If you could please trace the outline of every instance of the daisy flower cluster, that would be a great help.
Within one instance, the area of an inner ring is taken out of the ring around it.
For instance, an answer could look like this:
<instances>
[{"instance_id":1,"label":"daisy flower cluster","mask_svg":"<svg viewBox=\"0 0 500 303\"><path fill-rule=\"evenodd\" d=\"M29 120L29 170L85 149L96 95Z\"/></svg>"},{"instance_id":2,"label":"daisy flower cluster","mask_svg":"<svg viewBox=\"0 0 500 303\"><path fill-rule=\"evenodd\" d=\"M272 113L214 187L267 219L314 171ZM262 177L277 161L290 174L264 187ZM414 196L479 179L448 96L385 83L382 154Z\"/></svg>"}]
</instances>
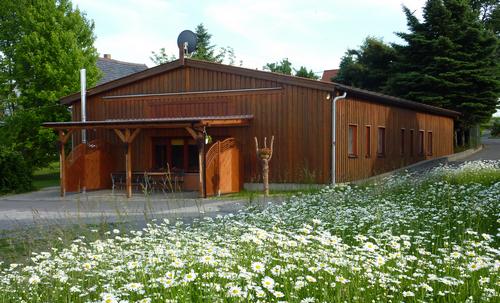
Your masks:
<instances>
[{"instance_id":1,"label":"daisy flower cluster","mask_svg":"<svg viewBox=\"0 0 500 303\"><path fill-rule=\"evenodd\" d=\"M390 178L378 185L358 187L346 185L326 188L317 193L291 197L286 203L272 205L263 210L250 210L234 215L215 218L204 218L188 225L181 222L152 223L140 231L110 232L107 237L97 241L88 241L79 237L66 249L34 253L29 264L2 264L0 270L0 302L216 302L435 302L499 302L500 251L498 246L500 233L500 179L489 181L461 178L470 171L486 169L500 173L500 162L476 162L454 168L444 167L432 170L427 177L408 174Z\"/></svg>"}]
</instances>

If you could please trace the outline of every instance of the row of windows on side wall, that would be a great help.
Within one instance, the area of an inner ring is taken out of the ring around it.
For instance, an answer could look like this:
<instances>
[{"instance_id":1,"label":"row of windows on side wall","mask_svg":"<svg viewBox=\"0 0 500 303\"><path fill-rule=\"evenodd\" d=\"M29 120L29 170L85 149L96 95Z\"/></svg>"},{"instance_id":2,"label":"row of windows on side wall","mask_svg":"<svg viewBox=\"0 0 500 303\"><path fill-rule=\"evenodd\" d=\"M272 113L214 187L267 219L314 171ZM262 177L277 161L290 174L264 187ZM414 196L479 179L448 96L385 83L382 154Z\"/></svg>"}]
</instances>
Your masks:
<instances>
[{"instance_id":1,"label":"row of windows on side wall","mask_svg":"<svg viewBox=\"0 0 500 303\"><path fill-rule=\"evenodd\" d=\"M405 128L400 128L400 139L399 143L400 147L400 156L404 156L408 151L410 156L415 156L414 143L414 129L409 129L409 137L407 137L407 133ZM358 124L348 124L348 158L357 158L359 154ZM432 155L433 147L433 131L427 131L427 142L425 145L426 139L426 130L418 130L418 139L417 143L418 149L417 153L421 156L424 155L425 150L427 150L427 155ZM386 128L380 125L377 129L377 157L384 157L386 153ZM364 128L364 140L365 158L371 158L372 134L372 126L366 125ZM409 149L406 145L409 140Z\"/></svg>"}]
</instances>

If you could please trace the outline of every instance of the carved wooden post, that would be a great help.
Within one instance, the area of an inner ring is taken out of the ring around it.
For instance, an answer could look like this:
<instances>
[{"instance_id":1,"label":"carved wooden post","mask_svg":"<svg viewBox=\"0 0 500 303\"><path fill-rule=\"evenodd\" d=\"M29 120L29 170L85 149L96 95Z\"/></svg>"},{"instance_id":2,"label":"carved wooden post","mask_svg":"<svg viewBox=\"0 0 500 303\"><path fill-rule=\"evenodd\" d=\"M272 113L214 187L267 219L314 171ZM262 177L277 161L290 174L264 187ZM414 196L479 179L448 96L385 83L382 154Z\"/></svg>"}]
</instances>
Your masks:
<instances>
[{"instance_id":1,"label":"carved wooden post","mask_svg":"<svg viewBox=\"0 0 500 303\"><path fill-rule=\"evenodd\" d=\"M267 137L264 138L264 146L263 148L259 148L258 139L254 136L256 147L256 152L258 159L260 159L262 166L263 183L265 196L269 196L269 162L271 159L273 154L273 150L274 136L272 136L271 141L270 147L268 149L267 144Z\"/></svg>"}]
</instances>

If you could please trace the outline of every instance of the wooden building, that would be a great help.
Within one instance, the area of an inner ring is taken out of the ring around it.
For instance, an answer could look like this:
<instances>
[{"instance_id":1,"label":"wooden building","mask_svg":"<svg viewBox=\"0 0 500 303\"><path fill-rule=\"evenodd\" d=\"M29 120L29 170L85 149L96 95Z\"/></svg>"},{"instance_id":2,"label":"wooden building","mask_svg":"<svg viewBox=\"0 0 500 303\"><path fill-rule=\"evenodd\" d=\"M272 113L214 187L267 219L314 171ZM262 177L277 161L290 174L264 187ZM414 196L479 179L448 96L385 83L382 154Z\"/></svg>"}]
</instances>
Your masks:
<instances>
[{"instance_id":1,"label":"wooden building","mask_svg":"<svg viewBox=\"0 0 500 303\"><path fill-rule=\"evenodd\" d=\"M274 155L270 165L270 183L302 184L306 183L327 184L332 183L332 103L334 98L346 93L346 98L337 101L335 171L336 182L345 182L364 178L395 169L416 162L453 153L453 123L459 113L402 99L337 84L268 72L189 59L180 59L94 87L87 91L86 122L81 122L81 105L79 92L61 99L61 103L71 107L73 117L71 122L44 124L59 131L61 143L72 142L73 149L67 158L61 147L63 192L67 190L110 188L110 173L126 170L129 193L132 180L131 172L149 172L163 170L166 166L183 172L183 190L200 190L202 195L238 191L244 184L261 182L259 163L256 157L254 138L275 137ZM81 129L87 129L87 144L81 144ZM206 145L209 136L213 141Z\"/></svg>"}]
</instances>

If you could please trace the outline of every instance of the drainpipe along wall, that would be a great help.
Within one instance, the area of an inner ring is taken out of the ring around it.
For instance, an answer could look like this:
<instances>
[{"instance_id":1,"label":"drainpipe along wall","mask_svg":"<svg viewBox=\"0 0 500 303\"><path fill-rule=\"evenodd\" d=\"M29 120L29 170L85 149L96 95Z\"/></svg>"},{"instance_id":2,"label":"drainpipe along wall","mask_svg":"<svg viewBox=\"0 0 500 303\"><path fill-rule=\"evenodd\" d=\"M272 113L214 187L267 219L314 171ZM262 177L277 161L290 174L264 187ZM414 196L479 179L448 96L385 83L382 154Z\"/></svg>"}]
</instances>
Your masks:
<instances>
[{"instance_id":1,"label":"drainpipe along wall","mask_svg":"<svg viewBox=\"0 0 500 303\"><path fill-rule=\"evenodd\" d=\"M331 180L332 180L331 184L334 185L336 184L336 104L338 100L346 98L347 94L345 91L344 94L340 96L336 96L333 100L332 103L332 113L331 111L332 119L332 124L331 128L332 134L332 155L331 163L332 161L331 170Z\"/></svg>"}]
</instances>

